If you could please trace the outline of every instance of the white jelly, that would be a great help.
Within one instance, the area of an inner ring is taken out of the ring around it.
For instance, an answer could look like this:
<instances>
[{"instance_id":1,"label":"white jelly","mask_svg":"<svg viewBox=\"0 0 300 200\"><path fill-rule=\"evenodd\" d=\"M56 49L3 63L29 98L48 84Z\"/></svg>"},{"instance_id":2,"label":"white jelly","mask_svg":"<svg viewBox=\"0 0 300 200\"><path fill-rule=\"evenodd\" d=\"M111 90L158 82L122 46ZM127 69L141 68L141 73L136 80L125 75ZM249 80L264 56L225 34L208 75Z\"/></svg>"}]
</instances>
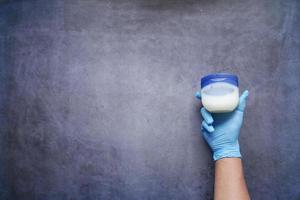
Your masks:
<instances>
[{"instance_id":1,"label":"white jelly","mask_svg":"<svg viewBox=\"0 0 300 200\"><path fill-rule=\"evenodd\" d=\"M237 106L239 101L239 94L238 81L237 76L228 74L215 74L204 77L204 81L202 82L201 80L201 100L204 107L210 112L215 113L219 113L230 112L234 110ZM236 77L236 79L231 79L230 75ZM227 76L229 76L229 82Z\"/></svg>"}]
</instances>

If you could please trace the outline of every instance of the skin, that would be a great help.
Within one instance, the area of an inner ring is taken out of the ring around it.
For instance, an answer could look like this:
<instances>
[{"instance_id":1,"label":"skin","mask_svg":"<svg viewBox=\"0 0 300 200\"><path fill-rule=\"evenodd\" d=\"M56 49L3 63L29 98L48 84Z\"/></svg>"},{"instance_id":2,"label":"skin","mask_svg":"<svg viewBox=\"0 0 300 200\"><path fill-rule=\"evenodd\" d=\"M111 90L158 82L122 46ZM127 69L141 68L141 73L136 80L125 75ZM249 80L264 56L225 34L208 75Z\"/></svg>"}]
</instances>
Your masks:
<instances>
[{"instance_id":1,"label":"skin","mask_svg":"<svg viewBox=\"0 0 300 200\"><path fill-rule=\"evenodd\" d=\"M244 177L243 169L242 164L242 160L239 158L222 158L224 159L217 160L215 164L215 178L214 195L214 199L217 200L249 200L250 198Z\"/></svg>"}]
</instances>

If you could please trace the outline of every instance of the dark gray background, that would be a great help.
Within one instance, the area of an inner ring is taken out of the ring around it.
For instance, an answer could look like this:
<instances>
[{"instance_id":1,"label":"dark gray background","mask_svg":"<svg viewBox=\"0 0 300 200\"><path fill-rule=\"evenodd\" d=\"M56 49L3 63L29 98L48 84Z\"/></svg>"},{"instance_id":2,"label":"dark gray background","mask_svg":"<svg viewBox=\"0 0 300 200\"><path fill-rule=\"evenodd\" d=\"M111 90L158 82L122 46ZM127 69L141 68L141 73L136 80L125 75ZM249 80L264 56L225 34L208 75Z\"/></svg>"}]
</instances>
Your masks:
<instances>
[{"instance_id":1,"label":"dark gray background","mask_svg":"<svg viewBox=\"0 0 300 200\"><path fill-rule=\"evenodd\" d=\"M52 0L18 1L0 0L0 98L1 104L0 199L27 200L130 199L213 199L213 164L209 150L200 134L199 102L192 96L198 88L199 77L212 72L230 72L239 75L242 90L249 89L250 96L240 139L246 177L251 196L254 200L300 199L299 149L300 139L300 11L300 2L289 0L199 0L187 1L165 0L113 0L109 1L93 0Z\"/></svg>"}]
</instances>

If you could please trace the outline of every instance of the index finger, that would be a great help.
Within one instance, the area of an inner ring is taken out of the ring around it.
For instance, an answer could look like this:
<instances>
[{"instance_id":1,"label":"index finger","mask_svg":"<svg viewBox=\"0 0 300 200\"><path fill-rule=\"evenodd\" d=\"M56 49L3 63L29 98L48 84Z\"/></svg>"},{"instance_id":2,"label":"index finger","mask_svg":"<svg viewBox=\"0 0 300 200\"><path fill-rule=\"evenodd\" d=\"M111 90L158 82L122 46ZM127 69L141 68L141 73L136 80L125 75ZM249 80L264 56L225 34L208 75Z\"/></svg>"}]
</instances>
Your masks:
<instances>
[{"instance_id":1,"label":"index finger","mask_svg":"<svg viewBox=\"0 0 300 200\"><path fill-rule=\"evenodd\" d=\"M201 100L201 93L198 91L197 91L194 96L198 99Z\"/></svg>"}]
</instances>

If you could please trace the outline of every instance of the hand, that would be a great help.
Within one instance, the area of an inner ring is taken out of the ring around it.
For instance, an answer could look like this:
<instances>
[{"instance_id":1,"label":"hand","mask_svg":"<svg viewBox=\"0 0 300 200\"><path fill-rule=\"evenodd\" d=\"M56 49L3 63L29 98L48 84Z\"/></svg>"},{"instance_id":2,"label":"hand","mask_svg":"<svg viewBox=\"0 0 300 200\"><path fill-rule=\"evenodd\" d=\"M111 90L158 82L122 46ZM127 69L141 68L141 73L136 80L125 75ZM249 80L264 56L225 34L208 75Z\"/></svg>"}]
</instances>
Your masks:
<instances>
[{"instance_id":1,"label":"hand","mask_svg":"<svg viewBox=\"0 0 300 200\"><path fill-rule=\"evenodd\" d=\"M209 145L213 152L213 158L215 161L226 157L241 157L239 143L238 139L243 120L244 110L246 106L246 101L249 93L246 89L240 97L239 104L236 109L232 112L228 113L211 113L207 111L203 106L201 109L201 113L204 120L202 122L202 130L203 136ZM200 92L196 92L195 96L199 99L201 99L201 95Z\"/></svg>"}]
</instances>

